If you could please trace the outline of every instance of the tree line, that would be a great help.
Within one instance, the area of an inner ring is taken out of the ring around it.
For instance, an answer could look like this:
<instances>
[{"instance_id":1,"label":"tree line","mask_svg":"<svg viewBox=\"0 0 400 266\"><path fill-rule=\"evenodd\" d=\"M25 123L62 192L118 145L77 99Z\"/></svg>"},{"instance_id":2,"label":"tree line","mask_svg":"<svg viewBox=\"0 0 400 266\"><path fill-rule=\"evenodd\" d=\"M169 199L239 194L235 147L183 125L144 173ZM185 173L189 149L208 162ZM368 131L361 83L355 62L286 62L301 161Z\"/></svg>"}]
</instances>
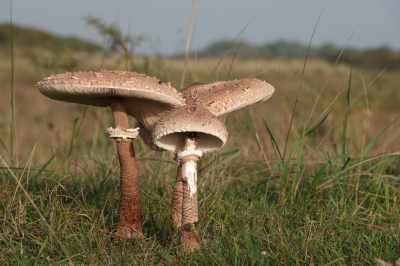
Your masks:
<instances>
[{"instance_id":1,"label":"tree line","mask_svg":"<svg viewBox=\"0 0 400 266\"><path fill-rule=\"evenodd\" d=\"M296 42L278 41L262 45L253 45L245 41L233 43L231 40L222 40L213 43L204 49L196 52L197 58L203 58L207 57L212 58L219 57L225 54L227 56L245 59L258 58L276 58L280 57L290 59L305 58L309 46ZM363 66L377 68L400 69L400 52L394 51L387 47L384 46L376 48L363 50L352 48L346 48L339 61L357 66ZM331 62L335 62L340 54L343 48L328 43L317 47L311 46L308 55L309 58L317 58L324 59ZM184 54L175 54L176 58L184 57Z\"/></svg>"}]
</instances>

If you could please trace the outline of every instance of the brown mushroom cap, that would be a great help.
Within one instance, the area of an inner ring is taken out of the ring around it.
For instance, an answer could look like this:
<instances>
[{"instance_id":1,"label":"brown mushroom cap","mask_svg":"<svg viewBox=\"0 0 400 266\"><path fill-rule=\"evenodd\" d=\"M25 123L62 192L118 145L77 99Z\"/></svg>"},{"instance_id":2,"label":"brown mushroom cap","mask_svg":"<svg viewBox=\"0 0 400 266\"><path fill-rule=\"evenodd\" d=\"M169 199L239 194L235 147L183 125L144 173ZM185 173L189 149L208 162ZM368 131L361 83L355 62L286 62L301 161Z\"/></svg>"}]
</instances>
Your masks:
<instances>
[{"instance_id":1,"label":"brown mushroom cap","mask_svg":"<svg viewBox=\"0 0 400 266\"><path fill-rule=\"evenodd\" d=\"M219 116L258 102L264 101L271 97L275 89L269 84L264 81L254 78L246 78L230 81L220 81L207 84L197 83L192 84L180 90L179 91L185 100L187 105L202 105L214 114L214 115Z\"/></svg>"},{"instance_id":2,"label":"brown mushroom cap","mask_svg":"<svg viewBox=\"0 0 400 266\"><path fill-rule=\"evenodd\" d=\"M119 97L123 98L127 114L133 116L147 128L151 130L159 119L173 108L184 105L184 100L178 92L168 84L156 79L143 74L132 72L115 70L117 71L82 72L78 72L53 75L46 78L37 84L39 91L44 95L52 99L62 101L105 107L110 105L110 97Z\"/></svg>"},{"instance_id":3,"label":"brown mushroom cap","mask_svg":"<svg viewBox=\"0 0 400 266\"><path fill-rule=\"evenodd\" d=\"M204 152L210 152L220 149L225 143L229 134L222 122L218 118L205 108L201 106L192 105L190 106L186 105L181 107L175 108L158 121L152 133L154 143L161 148L171 151L177 152L183 150L185 143L185 132L197 132L200 137L195 149Z\"/></svg>"}]
</instances>

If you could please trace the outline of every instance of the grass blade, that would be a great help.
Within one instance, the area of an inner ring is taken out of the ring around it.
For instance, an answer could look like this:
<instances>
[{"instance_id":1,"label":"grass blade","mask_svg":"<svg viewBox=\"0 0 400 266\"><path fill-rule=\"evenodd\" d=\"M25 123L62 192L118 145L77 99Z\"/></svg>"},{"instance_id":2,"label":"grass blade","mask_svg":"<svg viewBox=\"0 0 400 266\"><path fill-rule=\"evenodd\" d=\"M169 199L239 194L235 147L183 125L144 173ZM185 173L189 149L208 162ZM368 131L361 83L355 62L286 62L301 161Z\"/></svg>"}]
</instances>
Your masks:
<instances>
[{"instance_id":1,"label":"grass blade","mask_svg":"<svg viewBox=\"0 0 400 266\"><path fill-rule=\"evenodd\" d=\"M279 155L280 161L283 161L283 158L278 146L278 145L272 133L267 121L265 120L263 116L261 116L264 124L270 136L271 142L274 147L276 147L276 149ZM275 148L274 149L275 151Z\"/></svg>"},{"instance_id":2,"label":"grass blade","mask_svg":"<svg viewBox=\"0 0 400 266\"><path fill-rule=\"evenodd\" d=\"M39 169L38 168L38 172L35 176L34 179L38 177L42 173L55 157L55 154L53 154L47 162ZM33 170L35 169L30 169Z\"/></svg>"},{"instance_id":3,"label":"grass blade","mask_svg":"<svg viewBox=\"0 0 400 266\"><path fill-rule=\"evenodd\" d=\"M342 150L342 154L345 154L347 151L347 125L349 112L350 98L350 93L352 78L352 67L350 73L348 88L345 105L345 110L343 126L343 137Z\"/></svg>"},{"instance_id":4,"label":"grass blade","mask_svg":"<svg viewBox=\"0 0 400 266\"><path fill-rule=\"evenodd\" d=\"M303 138L309 135L315 131L326 119L331 112L332 111L328 112L325 116L316 126L305 133L302 137Z\"/></svg>"},{"instance_id":5,"label":"grass blade","mask_svg":"<svg viewBox=\"0 0 400 266\"><path fill-rule=\"evenodd\" d=\"M311 185L306 193L303 197L303 200L305 200L308 196L312 190L323 176L324 176L325 170L334 162L338 160L347 159L351 159L351 157L347 154L343 154L336 157L325 163L315 176L311 184Z\"/></svg>"},{"instance_id":6,"label":"grass blade","mask_svg":"<svg viewBox=\"0 0 400 266\"><path fill-rule=\"evenodd\" d=\"M184 67L182 73L181 81L180 86L182 88L184 87L185 73L186 73L187 65L189 57L190 38L192 29L192 26L195 15L199 2L198 0L196 4L194 0L193 0L192 4L190 20L189 25L188 34L186 44L185 58Z\"/></svg>"},{"instance_id":7,"label":"grass blade","mask_svg":"<svg viewBox=\"0 0 400 266\"><path fill-rule=\"evenodd\" d=\"M284 163L282 159L282 155L281 154L277 143L266 120L261 116L263 120L263 122L270 136L270 138L274 153L281 172L282 174L285 186L285 190L288 182L287 172L288 172L284 165Z\"/></svg>"},{"instance_id":8,"label":"grass blade","mask_svg":"<svg viewBox=\"0 0 400 266\"><path fill-rule=\"evenodd\" d=\"M3 148L6 152L9 157L11 157L10 153L3 141L0 139L0 143Z\"/></svg>"},{"instance_id":9,"label":"grass blade","mask_svg":"<svg viewBox=\"0 0 400 266\"><path fill-rule=\"evenodd\" d=\"M211 72L207 79L207 83L211 82L212 79L215 74L216 71L224 58L230 50L231 49L233 45L242 34L249 25L252 21L253 21L254 17L238 34L224 53L220 58L217 64Z\"/></svg>"},{"instance_id":10,"label":"grass blade","mask_svg":"<svg viewBox=\"0 0 400 266\"><path fill-rule=\"evenodd\" d=\"M229 156L217 164L213 167L212 166L211 170L218 168L221 165L225 164L239 156L241 154L240 150L236 150L228 152L227 152L222 155L226 155L230 154Z\"/></svg>"},{"instance_id":11,"label":"grass blade","mask_svg":"<svg viewBox=\"0 0 400 266\"><path fill-rule=\"evenodd\" d=\"M307 131L298 139L293 143L291 151L289 155L288 161L290 161L292 157L294 152L298 146L301 141L305 139L305 137L306 137L311 134L317 129L318 129L320 125L324 122L330 113L329 111L322 120L313 128Z\"/></svg>"},{"instance_id":12,"label":"grass blade","mask_svg":"<svg viewBox=\"0 0 400 266\"><path fill-rule=\"evenodd\" d=\"M238 46L232 59L227 75L226 79L229 80L231 71L233 66L233 64L236 58L238 52L241 46L243 41L243 37L242 37Z\"/></svg>"},{"instance_id":13,"label":"grass blade","mask_svg":"<svg viewBox=\"0 0 400 266\"><path fill-rule=\"evenodd\" d=\"M81 125L84 118L85 118L87 109L87 107L86 105L82 116L83 117L79 117L74 120L73 126L72 133L69 150L67 158L71 158L70 157L72 153L73 149L76 139L77 136ZM79 120L81 120L81 124L79 126L77 130L77 124Z\"/></svg>"},{"instance_id":14,"label":"grass blade","mask_svg":"<svg viewBox=\"0 0 400 266\"><path fill-rule=\"evenodd\" d=\"M44 249L48 242L49 237L47 236L45 240L42 244L36 258L34 265L37 265L38 260Z\"/></svg>"},{"instance_id":15,"label":"grass blade","mask_svg":"<svg viewBox=\"0 0 400 266\"><path fill-rule=\"evenodd\" d=\"M232 160L238 156L240 155L240 150L232 150L230 151L224 152L224 153L216 157L206 164L205 166L198 170L199 173L203 171L213 164L220 158L226 156L228 156L229 157L223 160L213 167L210 169L212 170L220 166L221 165L226 163Z\"/></svg>"},{"instance_id":16,"label":"grass blade","mask_svg":"<svg viewBox=\"0 0 400 266\"><path fill-rule=\"evenodd\" d=\"M15 159L14 158L14 149L15 129L15 112L14 108L15 108L14 87L14 70L15 68L14 63L13 34L12 13L12 1L10 1L10 36L11 58L11 81L10 102L10 150L11 160ZM17 164L18 166L18 161Z\"/></svg>"},{"instance_id":17,"label":"grass blade","mask_svg":"<svg viewBox=\"0 0 400 266\"><path fill-rule=\"evenodd\" d=\"M70 262L71 264L72 262L69 256L68 252L65 248L61 241L59 240L54 231L52 227L49 225L37 206L36 205L28 193L22 185L19 180L11 170L8 165L4 160L0 154L0 161L7 169L10 174L14 179L18 185L39 215L42 221L47 227L49 231L53 236L61 248L64 254Z\"/></svg>"},{"instance_id":18,"label":"grass blade","mask_svg":"<svg viewBox=\"0 0 400 266\"><path fill-rule=\"evenodd\" d=\"M322 14L322 10L321 13L318 19L311 37L308 47L304 62L302 73L298 90L296 98L294 107L293 108L291 119L289 124L288 131L286 138L282 159L284 162L285 158L286 150L292 125L296 109L299 97L300 92L301 90L305 72L306 67L309 53L314 35L316 31L318 24Z\"/></svg>"},{"instance_id":19,"label":"grass blade","mask_svg":"<svg viewBox=\"0 0 400 266\"><path fill-rule=\"evenodd\" d=\"M382 134L396 122L400 117L399 115L398 117L383 129L374 139L367 144L363 153L363 156L361 157L364 157L373 145L378 141Z\"/></svg>"},{"instance_id":20,"label":"grass blade","mask_svg":"<svg viewBox=\"0 0 400 266\"><path fill-rule=\"evenodd\" d=\"M71 156L74 144L75 143L76 129L77 122L78 122L80 118L76 118L74 121L73 126L71 139L70 144L69 151L67 157L68 159Z\"/></svg>"}]
</instances>

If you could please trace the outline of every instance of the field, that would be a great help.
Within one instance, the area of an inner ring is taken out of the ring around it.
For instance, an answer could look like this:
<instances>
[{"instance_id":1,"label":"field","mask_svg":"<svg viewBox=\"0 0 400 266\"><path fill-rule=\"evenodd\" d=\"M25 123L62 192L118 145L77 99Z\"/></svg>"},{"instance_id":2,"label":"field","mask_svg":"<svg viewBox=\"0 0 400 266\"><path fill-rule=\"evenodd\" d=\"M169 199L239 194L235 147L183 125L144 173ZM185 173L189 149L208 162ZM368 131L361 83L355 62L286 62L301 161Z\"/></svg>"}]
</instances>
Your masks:
<instances>
[{"instance_id":1,"label":"field","mask_svg":"<svg viewBox=\"0 0 400 266\"><path fill-rule=\"evenodd\" d=\"M368 66L353 67L340 61L336 64L316 59L308 60L304 68L304 60L223 58L221 62L217 59L190 59L185 72L184 87L195 81L205 82L250 77L264 79L276 88L274 95L266 101L221 117L230 132L228 142L220 151L205 155L199 162L199 205L202 248L194 253L185 254L178 245L178 232L172 228L170 206L176 168L172 153L151 151L139 140L133 142L138 160L141 195L141 222L145 239L131 242L112 242L116 227L119 193L119 166L114 142L103 133L112 124L110 109L53 101L41 95L34 85L48 75L66 70L47 67L20 53L16 51L13 83L9 53L2 53L0 64L0 152L2 163L0 170L0 265L47 264L100 265L260 265L370 265L375 257L394 262L399 256L400 138L399 71L372 68ZM160 57L148 58L134 57L130 68L154 76L180 89L185 61ZM123 57L117 54L107 55L81 52L70 55L78 64L77 70L121 69L126 67ZM11 94L16 104L11 105ZM14 118L9 114L15 108ZM135 119L129 118L132 127Z\"/></svg>"}]
</instances>

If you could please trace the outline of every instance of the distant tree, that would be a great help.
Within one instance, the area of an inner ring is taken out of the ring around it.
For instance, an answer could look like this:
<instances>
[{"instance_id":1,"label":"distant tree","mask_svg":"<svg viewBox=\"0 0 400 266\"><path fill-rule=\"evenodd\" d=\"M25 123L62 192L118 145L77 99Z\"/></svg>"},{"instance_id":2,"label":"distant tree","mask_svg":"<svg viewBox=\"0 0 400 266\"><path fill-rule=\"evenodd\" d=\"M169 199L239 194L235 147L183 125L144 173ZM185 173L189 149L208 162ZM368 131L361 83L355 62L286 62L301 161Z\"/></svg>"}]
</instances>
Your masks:
<instances>
[{"instance_id":1,"label":"distant tree","mask_svg":"<svg viewBox=\"0 0 400 266\"><path fill-rule=\"evenodd\" d=\"M399 54L393 51L387 47L380 47L380 48L369 50L363 51L362 55L370 66L376 67L383 68L387 67L389 69L393 69L400 68L400 58Z\"/></svg>"},{"instance_id":2,"label":"distant tree","mask_svg":"<svg viewBox=\"0 0 400 266\"><path fill-rule=\"evenodd\" d=\"M79 39L75 37L60 37L48 32L32 28L27 28L18 26L13 24L13 33L15 45L27 55L31 56L30 52L36 53L35 49L38 48L42 50L47 49L69 50L75 52L94 52L101 51L101 48L97 45L90 42ZM10 24L2 24L0 27L0 49L8 49L10 42Z\"/></svg>"},{"instance_id":3,"label":"distant tree","mask_svg":"<svg viewBox=\"0 0 400 266\"><path fill-rule=\"evenodd\" d=\"M110 25L106 25L100 18L90 17L84 17L85 22L90 26L94 28L99 34L105 38L110 40L110 43L108 47L107 53L118 52L122 52L124 56L126 66L126 70L133 70L134 67L133 62L133 56L135 48L144 40L144 36L133 37L128 34L124 35L122 34L120 29L116 23Z\"/></svg>"},{"instance_id":4,"label":"distant tree","mask_svg":"<svg viewBox=\"0 0 400 266\"><path fill-rule=\"evenodd\" d=\"M243 41L240 43L234 43L232 46L232 41L224 39L220 41L214 42L203 50L197 52L197 57L219 57L225 53L229 48L228 56L233 56L238 48L236 56L239 58L273 58L277 57L290 58L304 58L307 52L308 46L295 42L289 42L281 40L276 42L262 45L253 45ZM400 53L392 50L386 47L361 51L350 47L347 47L341 55L340 62L347 63L357 66L366 65L366 67L396 69L400 69ZM335 62L343 49L337 47L330 43L326 43L318 47L310 47L308 58L320 58L331 62ZM174 57L183 57L183 54L179 54Z\"/></svg>"}]
</instances>

